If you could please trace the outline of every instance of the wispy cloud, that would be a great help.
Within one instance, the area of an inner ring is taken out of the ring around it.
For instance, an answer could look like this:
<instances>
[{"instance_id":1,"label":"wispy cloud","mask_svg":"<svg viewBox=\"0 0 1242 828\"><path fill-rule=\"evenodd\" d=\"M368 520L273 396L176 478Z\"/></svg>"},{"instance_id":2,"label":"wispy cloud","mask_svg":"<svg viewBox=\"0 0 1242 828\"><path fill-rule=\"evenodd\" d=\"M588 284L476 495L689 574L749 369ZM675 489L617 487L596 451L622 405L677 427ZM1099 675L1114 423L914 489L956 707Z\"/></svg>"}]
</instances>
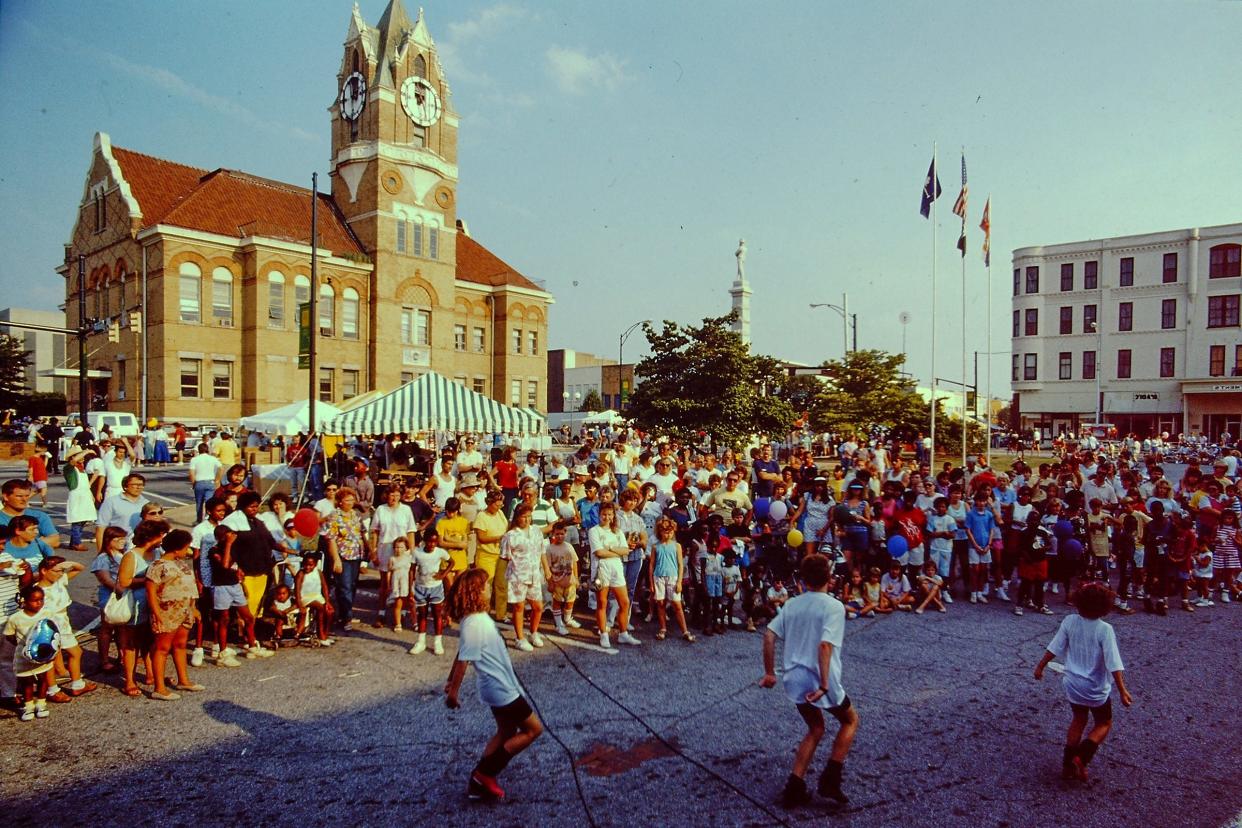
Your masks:
<instances>
[{"instance_id":1,"label":"wispy cloud","mask_svg":"<svg viewBox=\"0 0 1242 828\"><path fill-rule=\"evenodd\" d=\"M572 94L580 94L594 88L609 90L615 89L628 80L623 61L608 53L592 56L581 50L553 46L545 54L548 71L552 78L563 91Z\"/></svg>"},{"instance_id":2,"label":"wispy cloud","mask_svg":"<svg viewBox=\"0 0 1242 828\"><path fill-rule=\"evenodd\" d=\"M471 68L471 61L478 46L517 23L530 17L530 11L519 6L502 2L482 9L475 15L465 20L447 24L445 37L437 43L440 59L452 80L480 84L491 83L491 78L484 72Z\"/></svg>"},{"instance_id":3,"label":"wispy cloud","mask_svg":"<svg viewBox=\"0 0 1242 828\"><path fill-rule=\"evenodd\" d=\"M318 143L319 137L301 128L282 122L271 121L234 101L211 92L188 81L170 70L161 67L135 62L108 51L88 48L99 60L118 72L124 73L178 97L192 102L253 128L285 137L293 137L309 143Z\"/></svg>"}]
</instances>

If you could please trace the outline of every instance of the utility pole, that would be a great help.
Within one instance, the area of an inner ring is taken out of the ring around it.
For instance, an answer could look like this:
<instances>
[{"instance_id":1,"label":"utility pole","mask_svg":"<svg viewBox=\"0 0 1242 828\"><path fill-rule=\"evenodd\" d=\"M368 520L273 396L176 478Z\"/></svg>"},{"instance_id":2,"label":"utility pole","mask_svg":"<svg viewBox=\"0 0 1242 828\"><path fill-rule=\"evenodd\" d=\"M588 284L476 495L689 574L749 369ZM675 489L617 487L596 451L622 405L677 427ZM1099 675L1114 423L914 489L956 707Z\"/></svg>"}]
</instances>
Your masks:
<instances>
[{"instance_id":1,"label":"utility pole","mask_svg":"<svg viewBox=\"0 0 1242 828\"><path fill-rule=\"evenodd\" d=\"M319 287L317 273L317 172L312 175L311 234L310 283L309 357L308 442L316 435L317 369L317 329L319 322L317 312L317 303L319 296ZM308 468L315 463L315 456L308 459Z\"/></svg>"},{"instance_id":2,"label":"utility pole","mask_svg":"<svg viewBox=\"0 0 1242 828\"><path fill-rule=\"evenodd\" d=\"M79 254L78 259L78 331L79 353L79 374L80 426L84 431L87 427L89 420L88 416L90 407L86 343L87 331L86 308L85 273L85 254Z\"/></svg>"}]
</instances>

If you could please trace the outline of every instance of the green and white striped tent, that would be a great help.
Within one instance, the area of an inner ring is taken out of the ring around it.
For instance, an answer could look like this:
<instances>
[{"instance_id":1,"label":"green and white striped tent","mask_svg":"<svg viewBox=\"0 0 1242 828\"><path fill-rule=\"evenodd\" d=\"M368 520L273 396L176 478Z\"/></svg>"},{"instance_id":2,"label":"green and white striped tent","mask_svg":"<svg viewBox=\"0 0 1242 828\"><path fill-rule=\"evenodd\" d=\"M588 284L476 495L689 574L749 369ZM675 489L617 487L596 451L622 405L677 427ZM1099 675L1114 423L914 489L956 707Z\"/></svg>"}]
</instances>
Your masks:
<instances>
[{"instance_id":1,"label":"green and white striped tent","mask_svg":"<svg viewBox=\"0 0 1242 828\"><path fill-rule=\"evenodd\" d=\"M512 432L522 434L536 434L546 431L546 419L533 409L510 407L462 386L437 373L430 372L367 404L346 412L326 423L324 429L326 433L352 435L429 431L472 432Z\"/></svg>"}]
</instances>

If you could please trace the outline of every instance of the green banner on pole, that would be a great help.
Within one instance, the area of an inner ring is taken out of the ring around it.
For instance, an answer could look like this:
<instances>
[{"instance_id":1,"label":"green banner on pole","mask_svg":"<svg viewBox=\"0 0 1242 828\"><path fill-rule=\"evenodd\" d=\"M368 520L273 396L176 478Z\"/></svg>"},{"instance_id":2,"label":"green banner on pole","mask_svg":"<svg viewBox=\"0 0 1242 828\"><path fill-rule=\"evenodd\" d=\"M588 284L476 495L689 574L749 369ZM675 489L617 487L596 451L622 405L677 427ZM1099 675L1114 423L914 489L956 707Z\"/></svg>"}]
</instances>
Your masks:
<instances>
[{"instance_id":1,"label":"green banner on pole","mask_svg":"<svg viewBox=\"0 0 1242 828\"><path fill-rule=\"evenodd\" d=\"M310 369L311 317L311 308L309 303L303 303L298 305L299 340L298 363L298 369Z\"/></svg>"}]
</instances>

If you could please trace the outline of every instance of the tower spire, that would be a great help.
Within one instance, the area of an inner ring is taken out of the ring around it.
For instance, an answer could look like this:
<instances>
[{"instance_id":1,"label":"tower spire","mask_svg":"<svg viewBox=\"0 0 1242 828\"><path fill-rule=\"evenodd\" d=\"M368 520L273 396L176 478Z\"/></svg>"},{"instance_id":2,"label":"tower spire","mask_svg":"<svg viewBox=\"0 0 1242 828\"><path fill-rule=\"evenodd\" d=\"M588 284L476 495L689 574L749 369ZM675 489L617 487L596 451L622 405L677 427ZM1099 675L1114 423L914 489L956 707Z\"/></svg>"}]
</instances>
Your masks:
<instances>
[{"instance_id":1,"label":"tower spire","mask_svg":"<svg viewBox=\"0 0 1242 828\"><path fill-rule=\"evenodd\" d=\"M731 329L740 335L743 342L749 349L751 343L750 320L750 299L752 292L745 271L745 263L747 255L745 239L740 239L738 248L735 254L737 261L737 267L736 278L729 292L732 299L732 307L737 316L732 324Z\"/></svg>"}]
</instances>

